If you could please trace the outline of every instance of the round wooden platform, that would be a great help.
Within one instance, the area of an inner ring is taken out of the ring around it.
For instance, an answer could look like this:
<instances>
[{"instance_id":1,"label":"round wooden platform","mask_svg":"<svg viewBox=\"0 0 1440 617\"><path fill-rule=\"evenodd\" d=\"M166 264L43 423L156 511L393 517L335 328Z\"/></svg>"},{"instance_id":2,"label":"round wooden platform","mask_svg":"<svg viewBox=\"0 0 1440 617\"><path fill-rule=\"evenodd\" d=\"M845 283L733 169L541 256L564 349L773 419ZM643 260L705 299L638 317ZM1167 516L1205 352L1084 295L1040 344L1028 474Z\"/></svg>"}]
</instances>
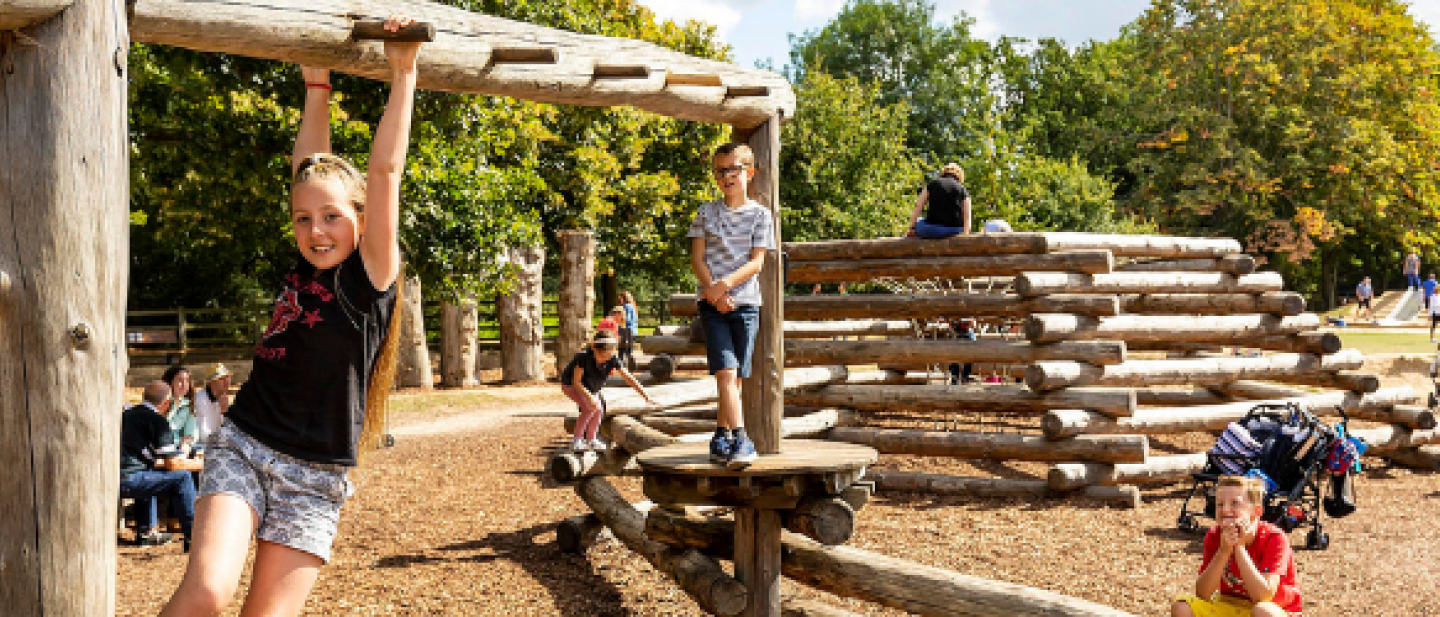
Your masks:
<instances>
[{"instance_id":1,"label":"round wooden platform","mask_svg":"<svg viewBox=\"0 0 1440 617\"><path fill-rule=\"evenodd\" d=\"M646 473L710 476L755 477L825 474L859 470L878 461L878 452L874 449L866 446L818 440L783 440L779 454L762 455L755 463L742 470L732 470L709 462L709 443L681 443L649 449L637 456L637 462Z\"/></svg>"}]
</instances>

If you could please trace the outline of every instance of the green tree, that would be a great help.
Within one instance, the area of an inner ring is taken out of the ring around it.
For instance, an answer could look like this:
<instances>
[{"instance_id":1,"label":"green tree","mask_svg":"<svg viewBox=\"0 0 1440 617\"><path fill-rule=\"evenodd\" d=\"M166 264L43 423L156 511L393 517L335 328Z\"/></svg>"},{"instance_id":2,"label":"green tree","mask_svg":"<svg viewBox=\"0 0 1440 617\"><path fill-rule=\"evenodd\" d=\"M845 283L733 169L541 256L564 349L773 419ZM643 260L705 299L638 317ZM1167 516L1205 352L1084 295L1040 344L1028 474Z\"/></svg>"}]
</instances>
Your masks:
<instances>
[{"instance_id":1,"label":"green tree","mask_svg":"<svg viewBox=\"0 0 1440 617\"><path fill-rule=\"evenodd\" d=\"M1440 64L1429 36L1405 11L1405 4L1391 0L1299 0L1279 4L1255 0L1160 0L1129 28L1136 41L1131 76L1136 85L1135 112L1151 134L1137 145L1141 155L1130 163L1138 184L1128 203L1175 232L1224 234L1248 239L1251 249L1268 252L1277 266L1304 290L1332 301L1339 279L1359 276L1356 266L1368 272L1398 270L1398 258L1408 248L1420 249L1430 260L1440 258L1440 187L1437 183L1436 152L1440 150L1440 110L1434 98Z\"/></svg>"},{"instance_id":2,"label":"green tree","mask_svg":"<svg viewBox=\"0 0 1440 617\"><path fill-rule=\"evenodd\" d=\"M855 78L832 78L828 74L812 72L796 88L798 107L795 119L785 124L782 131L780 199L784 240L791 241L892 236L904 230L913 205L914 191L923 176L921 167L904 142L906 135L906 107L902 104L885 105L879 101L879 86L859 84Z\"/></svg>"}]
</instances>

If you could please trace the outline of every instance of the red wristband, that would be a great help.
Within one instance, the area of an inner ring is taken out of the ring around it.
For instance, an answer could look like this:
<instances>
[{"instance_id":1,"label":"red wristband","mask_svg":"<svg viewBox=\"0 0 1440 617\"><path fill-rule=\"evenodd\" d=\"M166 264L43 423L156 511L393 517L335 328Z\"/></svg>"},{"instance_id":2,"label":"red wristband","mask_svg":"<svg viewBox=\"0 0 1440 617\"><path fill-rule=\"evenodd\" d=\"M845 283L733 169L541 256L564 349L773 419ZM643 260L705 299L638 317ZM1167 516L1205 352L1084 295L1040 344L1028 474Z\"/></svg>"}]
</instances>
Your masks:
<instances>
[{"instance_id":1,"label":"red wristband","mask_svg":"<svg viewBox=\"0 0 1440 617\"><path fill-rule=\"evenodd\" d=\"M323 89L329 91L333 89L329 84L323 83L306 82L305 84L306 88L318 88Z\"/></svg>"}]
</instances>

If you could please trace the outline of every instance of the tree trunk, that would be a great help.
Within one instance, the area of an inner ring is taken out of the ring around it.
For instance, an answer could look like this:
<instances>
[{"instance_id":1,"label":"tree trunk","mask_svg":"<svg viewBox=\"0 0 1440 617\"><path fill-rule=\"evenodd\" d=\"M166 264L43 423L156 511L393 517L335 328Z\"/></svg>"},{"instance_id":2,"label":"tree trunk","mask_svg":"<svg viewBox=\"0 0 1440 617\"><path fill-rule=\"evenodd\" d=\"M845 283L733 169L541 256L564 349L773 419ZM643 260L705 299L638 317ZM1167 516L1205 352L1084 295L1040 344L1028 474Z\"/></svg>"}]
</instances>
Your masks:
<instances>
[{"instance_id":1,"label":"tree trunk","mask_svg":"<svg viewBox=\"0 0 1440 617\"><path fill-rule=\"evenodd\" d=\"M4 10L7 28L53 16L18 33L0 33L0 222L0 270L11 283L0 291L0 465L0 501L6 509L0 529L0 612L16 615L110 615L115 611L116 518L122 392L127 367L125 321L129 236L125 55L128 45L124 7L108 2L80 1L55 14L62 4L43 5L21 17Z\"/></svg>"},{"instance_id":2,"label":"tree trunk","mask_svg":"<svg viewBox=\"0 0 1440 617\"><path fill-rule=\"evenodd\" d=\"M912 491L932 495L955 495L976 497L1023 498L1033 499L1052 498L1077 498L1104 502L1132 509L1139 508L1140 494L1135 486L1085 486L1069 492L1063 492L1050 486L1045 480L1026 480L980 477L971 477L886 470L871 470L867 476L876 482L878 491Z\"/></svg>"},{"instance_id":3,"label":"tree trunk","mask_svg":"<svg viewBox=\"0 0 1440 617\"><path fill-rule=\"evenodd\" d=\"M1216 384L1245 379L1259 379L1285 381L1290 378L1301 378L1325 371L1357 369L1363 364L1363 356L1356 350L1343 350L1327 357L1310 354L1280 354L1253 358L1233 357L1151 360L1133 360L1117 365L1100 366L1071 362L1038 362L1027 367L1025 381L1030 388L1039 392L1080 385L1127 386Z\"/></svg>"},{"instance_id":4,"label":"tree trunk","mask_svg":"<svg viewBox=\"0 0 1440 617\"><path fill-rule=\"evenodd\" d=\"M1056 294L1133 294L1206 293L1221 294L1277 292L1283 290L1283 280L1277 272L1261 272L1240 276L1223 273L1191 272L1115 272L1107 274L1082 274L1055 272L1036 272L1018 275L1013 286L1020 296L1034 296Z\"/></svg>"},{"instance_id":5,"label":"tree trunk","mask_svg":"<svg viewBox=\"0 0 1440 617\"><path fill-rule=\"evenodd\" d=\"M516 279L510 292L497 298L501 339L502 379L510 383L543 381L545 377L544 364L542 302L542 273L545 254L540 247L511 248L508 252L509 263L517 268Z\"/></svg>"},{"instance_id":6,"label":"tree trunk","mask_svg":"<svg viewBox=\"0 0 1440 617\"><path fill-rule=\"evenodd\" d=\"M400 337L397 355L397 387L431 389L434 385L429 352L425 334L421 281L418 276L409 276L404 283L403 302L399 310L400 326Z\"/></svg>"},{"instance_id":7,"label":"tree trunk","mask_svg":"<svg viewBox=\"0 0 1440 617\"><path fill-rule=\"evenodd\" d=\"M610 308L619 305L619 297L618 280L613 269L607 269L600 277L601 295L601 310L604 315L608 315Z\"/></svg>"},{"instance_id":8,"label":"tree trunk","mask_svg":"<svg viewBox=\"0 0 1440 617\"><path fill-rule=\"evenodd\" d=\"M805 261L792 262L787 273L787 283L869 282L879 276L926 279L933 278L953 279L971 276L1013 276L1027 272L1054 271L1096 274L1111 272L1113 261L1110 252L1101 250L1055 253L1039 255L996 255L929 257L861 260Z\"/></svg>"},{"instance_id":9,"label":"tree trunk","mask_svg":"<svg viewBox=\"0 0 1440 617\"><path fill-rule=\"evenodd\" d=\"M1090 461L1116 463L1136 463L1145 461L1148 450L1148 439L1142 435L1083 436L1063 441L1049 441L1040 436L1018 434L955 432L849 427L837 427L830 431L829 440L869 446L884 454L907 454L921 456L940 456L973 459L1044 461Z\"/></svg>"},{"instance_id":10,"label":"tree trunk","mask_svg":"<svg viewBox=\"0 0 1440 617\"><path fill-rule=\"evenodd\" d=\"M1069 490L1093 485L1144 484L1159 484L1189 481L1192 474L1200 472L1208 461L1207 455L1202 452L1190 454L1152 456L1142 463L1115 464L1093 463L1059 463L1052 466L1047 476L1047 483L1052 489Z\"/></svg>"},{"instance_id":11,"label":"tree trunk","mask_svg":"<svg viewBox=\"0 0 1440 617\"><path fill-rule=\"evenodd\" d=\"M1147 314L1230 315L1234 314L1263 313L1284 316L1300 315L1305 309L1305 297L1293 292L1274 291L1257 294L1241 293L1158 293L1120 296L1121 309L1126 313ZM1052 311L1073 313L1076 311Z\"/></svg>"},{"instance_id":12,"label":"tree trunk","mask_svg":"<svg viewBox=\"0 0 1440 617\"><path fill-rule=\"evenodd\" d=\"M1113 296L1083 295L1055 295L1027 298L996 294L921 294L915 295L853 294L844 296L792 296L786 298L786 318L794 320L823 319L931 319L937 316L1001 316L1022 317L1035 313L1065 313L1098 316L1118 315L1120 311L1119 301ZM673 315L687 318L697 314L695 295L677 294L671 297L670 310Z\"/></svg>"},{"instance_id":13,"label":"tree trunk","mask_svg":"<svg viewBox=\"0 0 1440 617\"><path fill-rule=\"evenodd\" d=\"M1071 388L1043 394L1033 392L1021 385L997 384L957 386L939 385L862 385L836 384L812 391L787 394L787 403L800 406L843 407L874 411L927 410L1041 411L1053 409L1090 409L1107 415L1126 416L1135 412L1138 400L1130 389Z\"/></svg>"},{"instance_id":14,"label":"tree trunk","mask_svg":"<svg viewBox=\"0 0 1440 617\"><path fill-rule=\"evenodd\" d=\"M1320 322L1318 315L1311 313L1290 317L1278 317L1267 314L1216 316L1197 319L1193 316L1129 315L1102 318L1063 314L1035 314L1026 319L1024 327L1027 339L1036 343L1091 340L1113 340L1170 343L1178 342L1241 345L1257 337L1295 334L1319 328Z\"/></svg>"},{"instance_id":15,"label":"tree trunk","mask_svg":"<svg viewBox=\"0 0 1440 617\"><path fill-rule=\"evenodd\" d=\"M478 308L474 301L463 301L459 303L441 302L441 385L450 388L471 387L477 385L476 372L478 353Z\"/></svg>"},{"instance_id":16,"label":"tree trunk","mask_svg":"<svg viewBox=\"0 0 1440 617\"><path fill-rule=\"evenodd\" d=\"M560 290L558 308L558 331L555 349L557 375L569 361L572 355L585 347L590 336L595 300L594 282L595 272L596 241L592 231L567 230L558 233L561 253L560 276Z\"/></svg>"}]
</instances>

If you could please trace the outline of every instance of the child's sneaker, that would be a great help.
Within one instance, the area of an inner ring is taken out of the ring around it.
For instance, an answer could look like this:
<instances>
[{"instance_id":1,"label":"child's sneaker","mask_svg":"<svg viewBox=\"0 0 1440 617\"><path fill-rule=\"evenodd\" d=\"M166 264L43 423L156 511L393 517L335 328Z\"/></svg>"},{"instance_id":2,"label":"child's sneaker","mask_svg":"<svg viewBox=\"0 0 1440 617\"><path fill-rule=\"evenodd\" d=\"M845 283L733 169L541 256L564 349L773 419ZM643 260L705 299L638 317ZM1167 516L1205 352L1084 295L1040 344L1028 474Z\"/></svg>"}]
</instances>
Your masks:
<instances>
[{"instance_id":1,"label":"child's sneaker","mask_svg":"<svg viewBox=\"0 0 1440 617\"><path fill-rule=\"evenodd\" d=\"M572 441L571 450L577 452L583 452L590 449L590 444L586 440L577 438Z\"/></svg>"},{"instance_id":2,"label":"child's sneaker","mask_svg":"<svg viewBox=\"0 0 1440 617\"><path fill-rule=\"evenodd\" d=\"M709 450L711 464L722 465L728 465L734 446L729 430L718 428L710 441Z\"/></svg>"},{"instance_id":3,"label":"child's sneaker","mask_svg":"<svg viewBox=\"0 0 1440 617\"><path fill-rule=\"evenodd\" d=\"M739 470L748 467L759 458L753 443L743 430L734 431L735 436L729 461L726 466L732 470Z\"/></svg>"},{"instance_id":4,"label":"child's sneaker","mask_svg":"<svg viewBox=\"0 0 1440 617\"><path fill-rule=\"evenodd\" d=\"M593 439L588 442L589 448L594 451L599 452L607 450L608 446L603 442L597 438L598 439Z\"/></svg>"}]
</instances>

